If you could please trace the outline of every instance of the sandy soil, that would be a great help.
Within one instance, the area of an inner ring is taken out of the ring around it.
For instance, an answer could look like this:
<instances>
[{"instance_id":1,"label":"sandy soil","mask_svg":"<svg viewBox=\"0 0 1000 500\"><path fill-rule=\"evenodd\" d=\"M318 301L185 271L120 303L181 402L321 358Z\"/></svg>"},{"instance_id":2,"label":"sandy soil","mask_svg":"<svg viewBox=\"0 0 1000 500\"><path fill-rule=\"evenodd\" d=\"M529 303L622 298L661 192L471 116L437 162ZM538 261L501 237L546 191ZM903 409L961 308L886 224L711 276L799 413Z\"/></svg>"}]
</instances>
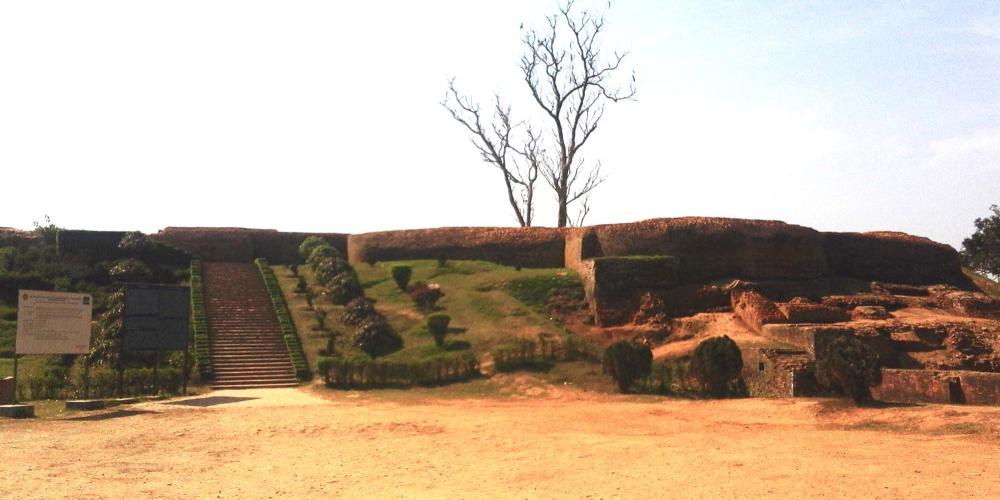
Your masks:
<instances>
[{"instance_id":1,"label":"sandy soil","mask_svg":"<svg viewBox=\"0 0 1000 500\"><path fill-rule=\"evenodd\" d=\"M466 399L426 399L380 393L349 393L310 389L220 391L180 401L150 403L58 420L0 421L0 497L220 497L314 497L320 494L353 497L596 497L871 497L995 497L1000 495L1000 408L941 406L904 407L858 410L837 402L813 400L754 400L699 401L606 395L553 387L529 397Z\"/></svg>"}]
</instances>

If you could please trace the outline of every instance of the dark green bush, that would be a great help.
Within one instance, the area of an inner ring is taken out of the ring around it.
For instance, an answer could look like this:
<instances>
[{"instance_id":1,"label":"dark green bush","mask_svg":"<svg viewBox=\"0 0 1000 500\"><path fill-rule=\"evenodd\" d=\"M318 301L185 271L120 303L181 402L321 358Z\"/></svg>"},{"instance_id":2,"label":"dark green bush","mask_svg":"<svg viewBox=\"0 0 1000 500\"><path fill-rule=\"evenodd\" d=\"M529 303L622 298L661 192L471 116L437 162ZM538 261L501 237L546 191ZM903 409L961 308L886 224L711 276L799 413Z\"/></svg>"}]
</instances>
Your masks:
<instances>
[{"instance_id":1,"label":"dark green bush","mask_svg":"<svg viewBox=\"0 0 1000 500\"><path fill-rule=\"evenodd\" d=\"M214 373L210 355L210 351L208 331L208 326L202 279L202 263L195 259L190 266L190 280L189 284L191 297L191 315L195 359L202 379L209 380L213 377Z\"/></svg>"},{"instance_id":2,"label":"dark green bush","mask_svg":"<svg viewBox=\"0 0 1000 500\"><path fill-rule=\"evenodd\" d=\"M302 380L306 380L312 376L312 372L308 367L304 353L298 333L282 294L276 278L266 259L258 258L256 262L273 305L287 350L298 377Z\"/></svg>"},{"instance_id":3,"label":"dark green bush","mask_svg":"<svg viewBox=\"0 0 1000 500\"><path fill-rule=\"evenodd\" d=\"M341 318L343 324L350 326L358 326L366 320L370 318L380 316L375 308L372 300L365 297L359 297L352 300L346 304L344 312Z\"/></svg>"},{"instance_id":4,"label":"dark green bush","mask_svg":"<svg viewBox=\"0 0 1000 500\"><path fill-rule=\"evenodd\" d=\"M328 242L321 237L313 235L305 238L298 248L299 253L303 260L304 261L308 260L314 249L320 246L330 246Z\"/></svg>"},{"instance_id":5,"label":"dark green bush","mask_svg":"<svg viewBox=\"0 0 1000 500\"><path fill-rule=\"evenodd\" d=\"M340 305L344 305L356 298L361 297L365 294L356 275L352 272L343 272L332 278L326 285L324 293L333 304Z\"/></svg>"},{"instance_id":6,"label":"dark green bush","mask_svg":"<svg viewBox=\"0 0 1000 500\"><path fill-rule=\"evenodd\" d=\"M408 285L412 275L412 267L408 265L403 265L393 265L390 269L391 276L401 291L406 291Z\"/></svg>"},{"instance_id":7,"label":"dark green bush","mask_svg":"<svg viewBox=\"0 0 1000 500\"><path fill-rule=\"evenodd\" d=\"M442 313L435 313L427 316L427 327L429 331L435 339L435 343L439 346L443 345L451 318L448 314Z\"/></svg>"},{"instance_id":8,"label":"dark green bush","mask_svg":"<svg viewBox=\"0 0 1000 500\"><path fill-rule=\"evenodd\" d=\"M392 353L402 348L403 342L401 338L384 318L380 317L370 317L360 324L352 339L352 344L374 358Z\"/></svg>"},{"instance_id":9,"label":"dark green bush","mask_svg":"<svg viewBox=\"0 0 1000 500\"><path fill-rule=\"evenodd\" d=\"M652 353L647 345L625 341L619 341L609 346L604 352L602 363L603 370L615 380L621 392L626 393L635 381L649 376L652 365Z\"/></svg>"},{"instance_id":10,"label":"dark green bush","mask_svg":"<svg viewBox=\"0 0 1000 500\"><path fill-rule=\"evenodd\" d=\"M871 386L879 384L881 380L881 371L877 353L854 336L844 336L833 341L817 360L816 367L817 380L824 385L839 387L857 404L866 404L872 402Z\"/></svg>"},{"instance_id":11,"label":"dark green bush","mask_svg":"<svg viewBox=\"0 0 1000 500\"><path fill-rule=\"evenodd\" d=\"M324 243L324 244L315 246L312 250L306 262L312 267L315 267L318 262L329 259L334 259L343 260L343 257L341 253L329 244Z\"/></svg>"},{"instance_id":12,"label":"dark green bush","mask_svg":"<svg viewBox=\"0 0 1000 500\"><path fill-rule=\"evenodd\" d=\"M322 259L316 261L313 267L315 275L316 282L322 286L328 285L336 276L346 273L356 276L354 269L344 259L337 257L330 257Z\"/></svg>"},{"instance_id":13,"label":"dark green bush","mask_svg":"<svg viewBox=\"0 0 1000 500\"><path fill-rule=\"evenodd\" d=\"M708 338L701 342L694 350L689 368L691 375L701 383L705 391L710 395L720 397L736 393L735 388L738 383L743 364L741 352L737 344L727 336Z\"/></svg>"}]
</instances>

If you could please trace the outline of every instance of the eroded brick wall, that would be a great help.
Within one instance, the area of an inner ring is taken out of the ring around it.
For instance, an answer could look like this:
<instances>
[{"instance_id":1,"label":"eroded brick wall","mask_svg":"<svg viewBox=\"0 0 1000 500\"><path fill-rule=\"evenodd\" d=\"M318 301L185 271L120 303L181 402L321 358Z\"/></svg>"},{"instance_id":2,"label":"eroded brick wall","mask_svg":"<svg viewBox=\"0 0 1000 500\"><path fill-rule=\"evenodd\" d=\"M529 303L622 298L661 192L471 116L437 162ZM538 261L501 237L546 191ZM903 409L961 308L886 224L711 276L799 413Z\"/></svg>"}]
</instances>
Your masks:
<instances>
[{"instance_id":1,"label":"eroded brick wall","mask_svg":"<svg viewBox=\"0 0 1000 500\"><path fill-rule=\"evenodd\" d=\"M914 403L963 403L981 405L1000 405L1000 373L961 371L888 369L882 369L882 384L872 388L873 395L879 400L891 402Z\"/></svg>"},{"instance_id":2,"label":"eroded brick wall","mask_svg":"<svg viewBox=\"0 0 1000 500\"><path fill-rule=\"evenodd\" d=\"M299 262L298 247L305 238L315 234L323 237L343 253L347 254L347 235L336 233L318 233L284 232L267 229L221 228L184 228L168 227L151 236L154 240L186 251L204 260L214 261L249 262L258 257L262 257L274 264L287 264Z\"/></svg>"},{"instance_id":3,"label":"eroded brick wall","mask_svg":"<svg viewBox=\"0 0 1000 500\"><path fill-rule=\"evenodd\" d=\"M551 228L493 228L451 227L445 228L390 231L349 235L348 244L349 261L353 263L421 259L480 260L515 266L542 268L551 267L564 267L565 257L565 239L563 230Z\"/></svg>"}]
</instances>

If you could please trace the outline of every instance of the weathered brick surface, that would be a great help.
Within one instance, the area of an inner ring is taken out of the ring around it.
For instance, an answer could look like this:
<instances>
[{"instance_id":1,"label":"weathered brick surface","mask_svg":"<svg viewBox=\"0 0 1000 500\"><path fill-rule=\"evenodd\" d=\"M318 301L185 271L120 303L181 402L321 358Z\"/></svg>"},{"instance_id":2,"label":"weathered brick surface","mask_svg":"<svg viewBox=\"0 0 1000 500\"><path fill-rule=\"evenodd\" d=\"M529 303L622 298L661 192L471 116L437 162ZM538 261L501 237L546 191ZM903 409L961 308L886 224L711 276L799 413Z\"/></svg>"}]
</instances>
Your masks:
<instances>
[{"instance_id":1,"label":"weathered brick surface","mask_svg":"<svg viewBox=\"0 0 1000 500\"><path fill-rule=\"evenodd\" d=\"M895 232L872 232L868 233L824 233L824 245L831 273L840 276L905 284L923 285L943 283L965 284L966 280L962 273L958 252L950 246L934 242L928 239Z\"/></svg>"},{"instance_id":2,"label":"weathered brick surface","mask_svg":"<svg viewBox=\"0 0 1000 500\"><path fill-rule=\"evenodd\" d=\"M652 258L603 258L587 260L584 264L583 276L585 293L595 316L595 322L601 326L612 326L630 322L639 308L643 293L664 292L678 286L677 260L669 257L654 257Z\"/></svg>"},{"instance_id":3,"label":"weathered brick surface","mask_svg":"<svg viewBox=\"0 0 1000 500\"><path fill-rule=\"evenodd\" d=\"M801 301L793 301L791 302L778 304L778 308L784 317L787 323L835 323L849 321L851 320L850 314L844 309Z\"/></svg>"},{"instance_id":4,"label":"weathered brick surface","mask_svg":"<svg viewBox=\"0 0 1000 500\"><path fill-rule=\"evenodd\" d=\"M481 260L516 266L531 267L563 267L565 256L564 230L549 228L495 228L449 227L447 228L388 231L350 235L348 242L348 256L351 263L420 259Z\"/></svg>"},{"instance_id":5,"label":"weathered brick surface","mask_svg":"<svg viewBox=\"0 0 1000 500\"><path fill-rule=\"evenodd\" d=\"M732 293L732 308L737 317L745 324L756 332L761 333L766 324L787 323L786 318L775 303L757 292L749 290L737 290Z\"/></svg>"},{"instance_id":6,"label":"weathered brick surface","mask_svg":"<svg viewBox=\"0 0 1000 500\"><path fill-rule=\"evenodd\" d=\"M991 373L964 371L883 369L881 385L872 388L873 395L879 400L891 402L916 403L963 403L981 405L1000 405L1000 373Z\"/></svg>"},{"instance_id":7,"label":"weathered brick surface","mask_svg":"<svg viewBox=\"0 0 1000 500\"><path fill-rule=\"evenodd\" d=\"M347 235L336 233L317 233L281 232L270 229L176 227L175 227L168 227L151 236L154 240L186 251L206 261L239 262L251 262L254 258L263 257L273 264L287 264L299 262L298 246L307 237L314 234L324 237L336 248L346 255L347 249Z\"/></svg>"}]
</instances>

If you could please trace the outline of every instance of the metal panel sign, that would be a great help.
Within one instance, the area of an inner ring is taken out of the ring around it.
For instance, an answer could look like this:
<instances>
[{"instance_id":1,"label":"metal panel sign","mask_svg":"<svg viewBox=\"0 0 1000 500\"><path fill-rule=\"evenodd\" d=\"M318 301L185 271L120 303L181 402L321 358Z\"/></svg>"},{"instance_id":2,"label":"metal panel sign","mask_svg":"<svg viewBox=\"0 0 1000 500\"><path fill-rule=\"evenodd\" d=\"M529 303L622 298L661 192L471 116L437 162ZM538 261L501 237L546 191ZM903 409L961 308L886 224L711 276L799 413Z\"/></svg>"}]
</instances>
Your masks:
<instances>
[{"instance_id":1,"label":"metal panel sign","mask_svg":"<svg viewBox=\"0 0 1000 500\"><path fill-rule=\"evenodd\" d=\"M188 288L179 286L135 284L127 284L125 290L125 304L123 326L124 347L129 350L138 351L175 351L187 349L190 317L189 308L190 300Z\"/></svg>"},{"instance_id":2,"label":"metal panel sign","mask_svg":"<svg viewBox=\"0 0 1000 500\"><path fill-rule=\"evenodd\" d=\"M20 290L19 294L15 353L20 354L82 354L89 352L92 312L92 299L90 295L84 294L42 291Z\"/></svg>"}]
</instances>

